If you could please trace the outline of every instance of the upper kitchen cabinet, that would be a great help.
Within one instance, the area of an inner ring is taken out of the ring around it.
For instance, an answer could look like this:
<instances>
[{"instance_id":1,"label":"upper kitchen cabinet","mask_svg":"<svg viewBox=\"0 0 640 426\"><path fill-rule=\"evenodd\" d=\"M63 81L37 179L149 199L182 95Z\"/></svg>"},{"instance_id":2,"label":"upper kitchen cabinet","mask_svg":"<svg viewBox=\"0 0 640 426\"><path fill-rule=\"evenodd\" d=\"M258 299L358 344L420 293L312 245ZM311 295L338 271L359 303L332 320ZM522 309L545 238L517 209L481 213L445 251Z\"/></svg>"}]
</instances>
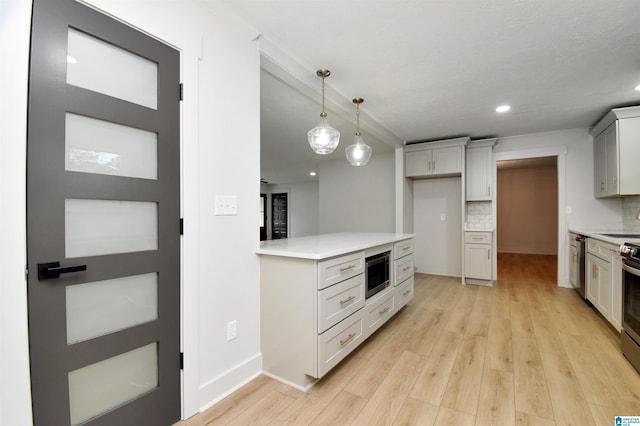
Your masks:
<instances>
[{"instance_id":1,"label":"upper kitchen cabinet","mask_svg":"<svg viewBox=\"0 0 640 426\"><path fill-rule=\"evenodd\" d=\"M426 142L408 145L405 148L405 176L409 178L427 178L453 176L458 176L462 175L464 148L469 140L468 137L460 138L431 142Z\"/></svg>"},{"instance_id":2,"label":"upper kitchen cabinet","mask_svg":"<svg viewBox=\"0 0 640 426\"><path fill-rule=\"evenodd\" d=\"M636 195L640 194L640 169L637 165L640 158L640 107L626 107L612 110L594 126L590 133L594 139L594 197L599 198L617 196Z\"/></svg>"},{"instance_id":3,"label":"upper kitchen cabinet","mask_svg":"<svg viewBox=\"0 0 640 426\"><path fill-rule=\"evenodd\" d=\"M466 172L465 176L466 182L466 201L491 201L493 196L493 175L492 171L493 165L493 159L492 155L493 147L497 141L496 137L491 139L487 139L472 141L467 145L466 154Z\"/></svg>"}]
</instances>

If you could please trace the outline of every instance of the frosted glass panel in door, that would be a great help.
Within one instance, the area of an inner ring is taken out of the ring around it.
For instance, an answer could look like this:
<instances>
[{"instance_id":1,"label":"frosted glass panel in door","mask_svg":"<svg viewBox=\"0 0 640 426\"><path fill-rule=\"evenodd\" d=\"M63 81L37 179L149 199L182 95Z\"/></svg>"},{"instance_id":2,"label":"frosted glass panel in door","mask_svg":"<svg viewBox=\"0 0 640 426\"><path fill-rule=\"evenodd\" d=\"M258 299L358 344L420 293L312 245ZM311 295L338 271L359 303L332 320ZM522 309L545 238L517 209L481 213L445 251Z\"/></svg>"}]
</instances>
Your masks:
<instances>
[{"instance_id":1,"label":"frosted glass panel in door","mask_svg":"<svg viewBox=\"0 0 640 426\"><path fill-rule=\"evenodd\" d=\"M68 373L71 424L76 425L145 394L158 386L158 372L157 342L156 342Z\"/></svg>"},{"instance_id":2,"label":"frosted glass panel in door","mask_svg":"<svg viewBox=\"0 0 640 426\"><path fill-rule=\"evenodd\" d=\"M67 258L134 252L152 250L158 250L158 210L157 203L152 202L121 201L78 199L65 199L65 254Z\"/></svg>"},{"instance_id":3,"label":"frosted glass panel in door","mask_svg":"<svg viewBox=\"0 0 640 426\"><path fill-rule=\"evenodd\" d=\"M157 133L70 113L66 113L65 124L65 170L71 171L132 177L137 178L157 179Z\"/></svg>"},{"instance_id":4,"label":"frosted glass panel in door","mask_svg":"<svg viewBox=\"0 0 640 426\"><path fill-rule=\"evenodd\" d=\"M75 285L66 287L67 343L72 344L158 319L157 297L158 277L157 272Z\"/></svg>"},{"instance_id":5,"label":"frosted glass panel in door","mask_svg":"<svg viewBox=\"0 0 640 426\"><path fill-rule=\"evenodd\" d=\"M67 83L73 85L155 109L157 109L157 82L158 68L156 63L69 27L68 34L67 57Z\"/></svg>"}]
</instances>

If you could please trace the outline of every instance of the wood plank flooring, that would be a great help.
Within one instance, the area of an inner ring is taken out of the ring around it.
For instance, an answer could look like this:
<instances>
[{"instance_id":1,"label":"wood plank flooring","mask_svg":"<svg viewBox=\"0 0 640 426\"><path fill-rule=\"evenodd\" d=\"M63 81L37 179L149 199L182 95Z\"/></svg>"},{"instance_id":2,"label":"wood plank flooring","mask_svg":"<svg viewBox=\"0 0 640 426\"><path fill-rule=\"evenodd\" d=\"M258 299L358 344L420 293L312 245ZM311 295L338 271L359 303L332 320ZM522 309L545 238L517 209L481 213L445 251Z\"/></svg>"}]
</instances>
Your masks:
<instances>
[{"instance_id":1,"label":"wood plank flooring","mask_svg":"<svg viewBox=\"0 0 640 426\"><path fill-rule=\"evenodd\" d=\"M573 290L555 286L556 256L499 255L498 280L494 287L462 286L457 278L416 274L414 300L305 394L264 376L260 376L208 410L176 425L183 426L218 425L305 425L309 424L344 425L613 425L615 415L640 415L640 376L620 353L618 334Z\"/></svg>"}]
</instances>

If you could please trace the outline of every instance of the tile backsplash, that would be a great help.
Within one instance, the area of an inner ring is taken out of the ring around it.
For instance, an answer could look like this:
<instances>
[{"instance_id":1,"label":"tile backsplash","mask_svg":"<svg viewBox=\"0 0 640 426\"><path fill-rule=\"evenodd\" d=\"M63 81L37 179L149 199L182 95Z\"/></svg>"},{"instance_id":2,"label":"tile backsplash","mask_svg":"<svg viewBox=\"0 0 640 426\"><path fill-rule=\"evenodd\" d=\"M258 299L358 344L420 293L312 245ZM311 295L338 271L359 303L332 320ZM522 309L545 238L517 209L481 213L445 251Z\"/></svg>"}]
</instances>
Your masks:
<instances>
[{"instance_id":1,"label":"tile backsplash","mask_svg":"<svg viewBox=\"0 0 640 426\"><path fill-rule=\"evenodd\" d=\"M622 199L622 208L623 230L626 232L640 232L640 220L636 219L640 211L640 196L634 196L632 197L626 197Z\"/></svg>"},{"instance_id":2,"label":"tile backsplash","mask_svg":"<svg viewBox=\"0 0 640 426\"><path fill-rule=\"evenodd\" d=\"M480 202L466 202L467 216L466 227L469 229L492 229L493 227L492 205L491 201L484 201Z\"/></svg>"}]
</instances>

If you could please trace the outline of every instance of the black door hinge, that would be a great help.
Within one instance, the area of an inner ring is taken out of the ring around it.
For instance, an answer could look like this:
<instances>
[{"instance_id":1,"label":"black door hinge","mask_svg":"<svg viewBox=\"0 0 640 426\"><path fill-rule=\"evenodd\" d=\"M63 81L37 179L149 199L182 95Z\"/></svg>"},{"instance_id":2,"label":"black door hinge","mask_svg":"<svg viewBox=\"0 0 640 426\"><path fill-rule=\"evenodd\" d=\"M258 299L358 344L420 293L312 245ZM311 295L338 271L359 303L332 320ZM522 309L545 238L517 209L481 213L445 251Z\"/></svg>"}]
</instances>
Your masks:
<instances>
[{"instance_id":1,"label":"black door hinge","mask_svg":"<svg viewBox=\"0 0 640 426\"><path fill-rule=\"evenodd\" d=\"M180 370L183 370L184 368L184 354L181 352L179 356L179 360Z\"/></svg>"},{"instance_id":2,"label":"black door hinge","mask_svg":"<svg viewBox=\"0 0 640 426\"><path fill-rule=\"evenodd\" d=\"M180 218L180 223L179 227L180 235L183 235L184 231L184 219L182 218Z\"/></svg>"},{"instance_id":3,"label":"black door hinge","mask_svg":"<svg viewBox=\"0 0 640 426\"><path fill-rule=\"evenodd\" d=\"M182 101L183 101L183 83L180 83L179 86L179 100Z\"/></svg>"}]
</instances>

